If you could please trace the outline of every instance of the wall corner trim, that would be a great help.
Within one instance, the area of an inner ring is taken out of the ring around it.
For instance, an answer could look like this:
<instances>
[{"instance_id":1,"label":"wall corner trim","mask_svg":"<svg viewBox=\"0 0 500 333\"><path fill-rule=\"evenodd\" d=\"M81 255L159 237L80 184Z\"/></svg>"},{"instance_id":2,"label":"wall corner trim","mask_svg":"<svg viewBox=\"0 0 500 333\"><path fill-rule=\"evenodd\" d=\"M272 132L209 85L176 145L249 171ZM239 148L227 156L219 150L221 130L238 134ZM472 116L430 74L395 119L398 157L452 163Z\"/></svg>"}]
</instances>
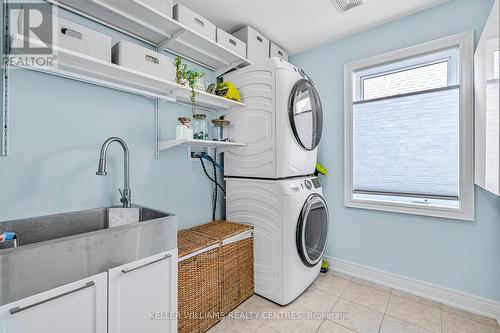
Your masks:
<instances>
[{"instance_id":1,"label":"wall corner trim","mask_svg":"<svg viewBox=\"0 0 500 333\"><path fill-rule=\"evenodd\" d=\"M470 294L460 291L437 285L400 275L336 258L325 256L325 259L329 261L331 269L334 271L362 279L401 291L425 298L466 311L497 320L500 326L500 302L490 299Z\"/></svg>"}]
</instances>

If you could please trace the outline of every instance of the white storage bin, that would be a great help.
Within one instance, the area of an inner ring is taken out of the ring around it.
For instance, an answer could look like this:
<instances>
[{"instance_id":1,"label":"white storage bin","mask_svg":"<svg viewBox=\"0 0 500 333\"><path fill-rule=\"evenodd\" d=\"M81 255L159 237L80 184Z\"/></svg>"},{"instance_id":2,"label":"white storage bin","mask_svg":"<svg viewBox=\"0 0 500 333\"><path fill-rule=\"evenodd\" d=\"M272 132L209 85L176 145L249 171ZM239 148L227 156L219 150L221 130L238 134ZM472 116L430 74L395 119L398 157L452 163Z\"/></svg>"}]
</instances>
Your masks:
<instances>
[{"instance_id":1,"label":"white storage bin","mask_svg":"<svg viewBox=\"0 0 500 333\"><path fill-rule=\"evenodd\" d=\"M287 61L288 61L288 53L286 52L281 48L272 42L270 42L270 57L278 57Z\"/></svg>"},{"instance_id":2,"label":"white storage bin","mask_svg":"<svg viewBox=\"0 0 500 333\"><path fill-rule=\"evenodd\" d=\"M138 3L146 6L151 8L151 9L155 10L168 17L172 18L173 14L173 0L134 0Z\"/></svg>"},{"instance_id":3,"label":"white storage bin","mask_svg":"<svg viewBox=\"0 0 500 333\"><path fill-rule=\"evenodd\" d=\"M112 49L112 59L113 63L147 74L170 81L175 81L176 67L173 59L146 48L127 41L119 41Z\"/></svg>"},{"instance_id":4,"label":"white storage bin","mask_svg":"<svg viewBox=\"0 0 500 333\"><path fill-rule=\"evenodd\" d=\"M253 28L249 26L246 26L241 29L233 33L234 36L242 40L247 44L247 59L252 62L257 62L269 58L269 54L270 50L269 40Z\"/></svg>"},{"instance_id":5,"label":"white storage bin","mask_svg":"<svg viewBox=\"0 0 500 333\"><path fill-rule=\"evenodd\" d=\"M59 17L53 16L52 26L53 26L51 31L44 31L43 34L52 34L53 37L52 44L61 48L67 49L99 59L109 62L111 62L111 49L112 41L111 37L79 25ZM21 11L17 21L18 27L18 33L23 34L24 21L23 12L25 11ZM30 11L30 15L34 15L35 11ZM36 22L36 18L34 16L31 20Z\"/></svg>"},{"instance_id":6,"label":"white storage bin","mask_svg":"<svg viewBox=\"0 0 500 333\"><path fill-rule=\"evenodd\" d=\"M246 58L246 43L244 42L220 28L217 28L217 43L234 52L244 58Z\"/></svg>"},{"instance_id":7,"label":"white storage bin","mask_svg":"<svg viewBox=\"0 0 500 333\"><path fill-rule=\"evenodd\" d=\"M175 20L197 32L206 37L216 42L216 26L205 18L185 6L180 4L176 4L173 8L173 16Z\"/></svg>"}]
</instances>

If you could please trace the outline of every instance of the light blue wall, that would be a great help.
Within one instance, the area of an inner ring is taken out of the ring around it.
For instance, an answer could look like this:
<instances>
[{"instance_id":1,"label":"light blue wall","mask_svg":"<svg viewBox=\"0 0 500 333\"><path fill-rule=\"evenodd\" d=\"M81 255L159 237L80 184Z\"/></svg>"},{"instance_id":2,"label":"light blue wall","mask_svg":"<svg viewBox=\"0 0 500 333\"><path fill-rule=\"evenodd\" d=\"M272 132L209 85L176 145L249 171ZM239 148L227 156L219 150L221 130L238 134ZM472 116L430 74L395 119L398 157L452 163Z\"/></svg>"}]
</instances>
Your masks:
<instances>
[{"instance_id":1,"label":"light blue wall","mask_svg":"<svg viewBox=\"0 0 500 333\"><path fill-rule=\"evenodd\" d=\"M109 153L109 176L101 177L95 175L101 144L110 136L120 136L128 143L131 153L131 183L133 202L178 214L180 228L210 221L212 216L211 208L212 186L203 173L199 162L188 162L186 148L179 148L161 153L159 161L154 158L154 124L153 101L147 98L27 70L12 69L10 80L10 156L0 159L0 221L106 206L119 203L119 195L117 189L123 187L123 155L119 146L111 146ZM190 107L165 102L160 108L161 136L173 139L178 116L190 116ZM124 36L63 11L62 16L112 35L115 42ZM207 83L215 78L213 73L207 73Z\"/></svg>"},{"instance_id":2,"label":"light blue wall","mask_svg":"<svg viewBox=\"0 0 500 333\"><path fill-rule=\"evenodd\" d=\"M291 61L301 67L315 80L325 108L325 129L318 159L328 167L330 174L324 181L327 201L331 207L332 225L327 255L489 298L500 300L500 198L476 187L476 218L473 223L469 222L344 208L343 107L343 65L355 60L379 54L468 30L474 30L478 40L494 0L455 0L448 3L312 50L294 56Z\"/></svg>"}]
</instances>

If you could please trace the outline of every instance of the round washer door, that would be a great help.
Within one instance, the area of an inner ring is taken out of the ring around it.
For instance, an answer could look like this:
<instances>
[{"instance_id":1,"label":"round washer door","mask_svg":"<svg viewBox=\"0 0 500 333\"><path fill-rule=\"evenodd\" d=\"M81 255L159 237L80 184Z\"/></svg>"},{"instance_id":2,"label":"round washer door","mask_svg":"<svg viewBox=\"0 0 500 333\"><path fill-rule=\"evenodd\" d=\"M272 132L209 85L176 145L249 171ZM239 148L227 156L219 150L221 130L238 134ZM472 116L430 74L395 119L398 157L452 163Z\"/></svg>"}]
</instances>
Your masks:
<instances>
[{"instance_id":1,"label":"round washer door","mask_svg":"<svg viewBox=\"0 0 500 333\"><path fill-rule=\"evenodd\" d=\"M329 221L329 213L327 205L322 196L318 194L312 194L307 199L302 209L297 226L296 236L297 248L301 259L304 264L309 267L313 267L321 261L326 247Z\"/></svg>"},{"instance_id":2,"label":"round washer door","mask_svg":"<svg viewBox=\"0 0 500 333\"><path fill-rule=\"evenodd\" d=\"M292 130L298 144L304 149L310 151L314 150L318 145L322 136L323 118L323 112L320 97L314 85L308 79L302 79L297 81L293 88L290 96L288 105L289 111L289 119Z\"/></svg>"}]
</instances>

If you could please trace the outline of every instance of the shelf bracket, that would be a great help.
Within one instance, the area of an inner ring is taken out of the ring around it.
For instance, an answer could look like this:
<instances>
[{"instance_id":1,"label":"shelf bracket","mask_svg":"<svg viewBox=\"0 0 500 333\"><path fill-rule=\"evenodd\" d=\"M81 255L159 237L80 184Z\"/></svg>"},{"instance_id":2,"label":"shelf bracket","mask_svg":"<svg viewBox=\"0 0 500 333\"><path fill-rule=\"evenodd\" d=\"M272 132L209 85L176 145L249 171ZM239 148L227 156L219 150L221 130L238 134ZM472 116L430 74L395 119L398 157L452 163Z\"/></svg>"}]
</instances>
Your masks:
<instances>
[{"instance_id":1,"label":"shelf bracket","mask_svg":"<svg viewBox=\"0 0 500 333\"><path fill-rule=\"evenodd\" d=\"M180 37L184 34L185 34L187 30L185 29L183 29L175 33L169 38L162 42L158 45L157 50L164 51L162 50L167 50L170 44Z\"/></svg>"},{"instance_id":2,"label":"shelf bracket","mask_svg":"<svg viewBox=\"0 0 500 333\"><path fill-rule=\"evenodd\" d=\"M216 77L219 77L224 74L231 70L231 69L235 68L245 62L244 60L239 60L232 63L227 66L220 68L218 68L215 72Z\"/></svg>"},{"instance_id":3,"label":"shelf bracket","mask_svg":"<svg viewBox=\"0 0 500 333\"><path fill-rule=\"evenodd\" d=\"M160 139L159 126L159 100L155 98L154 105L154 113L155 133L155 158L159 160L159 143Z\"/></svg>"},{"instance_id":4,"label":"shelf bracket","mask_svg":"<svg viewBox=\"0 0 500 333\"><path fill-rule=\"evenodd\" d=\"M155 159L159 159L159 150L160 152L159 145L160 140L159 125L159 99L155 97L154 104L154 116L155 136ZM158 52L158 48L156 46L155 51Z\"/></svg>"},{"instance_id":5,"label":"shelf bracket","mask_svg":"<svg viewBox=\"0 0 500 333\"><path fill-rule=\"evenodd\" d=\"M3 60L1 65L2 95L1 99L0 136L0 156L8 156L9 132L9 103L8 99L9 77L9 67L8 60ZM1 27L1 42L2 58L7 59L10 53L9 23L9 11L8 0L2 0L2 14L1 18L2 22Z\"/></svg>"},{"instance_id":6,"label":"shelf bracket","mask_svg":"<svg viewBox=\"0 0 500 333\"><path fill-rule=\"evenodd\" d=\"M232 106L228 109L222 109L215 112L215 117L218 118L226 115L232 112L240 109L244 107L242 106Z\"/></svg>"}]
</instances>

